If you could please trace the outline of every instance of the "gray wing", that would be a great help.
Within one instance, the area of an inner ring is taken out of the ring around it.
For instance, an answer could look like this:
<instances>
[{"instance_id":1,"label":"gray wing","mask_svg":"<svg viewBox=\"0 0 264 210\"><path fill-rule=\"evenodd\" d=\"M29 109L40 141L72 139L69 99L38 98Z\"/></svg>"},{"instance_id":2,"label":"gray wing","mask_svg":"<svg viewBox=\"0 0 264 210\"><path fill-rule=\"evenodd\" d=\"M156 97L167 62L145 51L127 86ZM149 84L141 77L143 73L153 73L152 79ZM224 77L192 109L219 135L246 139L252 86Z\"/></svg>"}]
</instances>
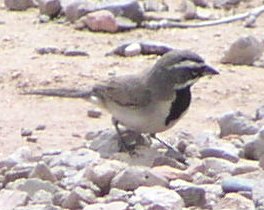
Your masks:
<instances>
[{"instance_id":1,"label":"gray wing","mask_svg":"<svg viewBox=\"0 0 264 210\"><path fill-rule=\"evenodd\" d=\"M107 101L111 100L121 106L126 106L141 107L145 106L149 104L151 100L151 90L146 87L142 78L136 77L129 75L131 76L126 76L118 77L114 78L105 84L99 85L94 86L93 90L94 94L98 96L103 99L107 105Z\"/></svg>"}]
</instances>

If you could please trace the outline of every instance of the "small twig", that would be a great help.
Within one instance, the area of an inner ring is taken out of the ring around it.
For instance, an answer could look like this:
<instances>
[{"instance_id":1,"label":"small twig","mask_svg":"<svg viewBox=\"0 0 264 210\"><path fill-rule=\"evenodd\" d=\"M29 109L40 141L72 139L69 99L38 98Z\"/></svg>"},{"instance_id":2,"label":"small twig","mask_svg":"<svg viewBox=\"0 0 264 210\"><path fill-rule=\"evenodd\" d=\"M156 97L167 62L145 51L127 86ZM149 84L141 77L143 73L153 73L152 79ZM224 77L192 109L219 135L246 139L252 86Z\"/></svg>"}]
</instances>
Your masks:
<instances>
[{"instance_id":1,"label":"small twig","mask_svg":"<svg viewBox=\"0 0 264 210\"><path fill-rule=\"evenodd\" d=\"M254 8L254 9L250 11L245 13L239 14L229 17L217 20L207 21L196 23L191 24L181 23L173 21L166 19L164 19L160 21L153 21L145 23L143 27L151 29L164 28L175 28L173 27L180 28L194 28L203 27L212 26L229 23L241 20L245 20L246 18L254 16L256 18L261 15L264 11L264 6L259 6L261 7Z\"/></svg>"}]
</instances>

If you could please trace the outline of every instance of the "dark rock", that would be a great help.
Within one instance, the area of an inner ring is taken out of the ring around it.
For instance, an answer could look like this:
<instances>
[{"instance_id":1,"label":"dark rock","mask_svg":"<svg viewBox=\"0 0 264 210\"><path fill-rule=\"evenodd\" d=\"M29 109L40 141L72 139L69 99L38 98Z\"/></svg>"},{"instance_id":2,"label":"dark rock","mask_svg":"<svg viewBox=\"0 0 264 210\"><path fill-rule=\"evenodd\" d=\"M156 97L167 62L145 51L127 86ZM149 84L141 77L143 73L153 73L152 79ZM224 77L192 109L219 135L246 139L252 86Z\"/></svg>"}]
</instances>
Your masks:
<instances>
[{"instance_id":1,"label":"dark rock","mask_svg":"<svg viewBox=\"0 0 264 210\"><path fill-rule=\"evenodd\" d=\"M21 131L21 136L24 137L31 136L33 132L31 131L33 130L22 128Z\"/></svg>"},{"instance_id":2,"label":"dark rock","mask_svg":"<svg viewBox=\"0 0 264 210\"><path fill-rule=\"evenodd\" d=\"M201 158L211 157L222 158L230 161L234 163L237 163L239 160L239 158L237 154L235 154L228 150L220 148L205 148L200 150Z\"/></svg>"},{"instance_id":3,"label":"dark rock","mask_svg":"<svg viewBox=\"0 0 264 210\"><path fill-rule=\"evenodd\" d=\"M60 12L61 8L60 1L58 0L38 0L40 12L40 14L42 14L46 15L50 17L56 17Z\"/></svg>"},{"instance_id":4,"label":"dark rock","mask_svg":"<svg viewBox=\"0 0 264 210\"><path fill-rule=\"evenodd\" d=\"M23 11L31 7L35 7L36 5L33 0L4 0L5 6L7 9L12 10Z\"/></svg>"},{"instance_id":5,"label":"dark rock","mask_svg":"<svg viewBox=\"0 0 264 210\"><path fill-rule=\"evenodd\" d=\"M64 55L67 56L86 56L90 55L86 52L82 50L71 48L67 48L69 49L65 49L63 52Z\"/></svg>"}]
</instances>

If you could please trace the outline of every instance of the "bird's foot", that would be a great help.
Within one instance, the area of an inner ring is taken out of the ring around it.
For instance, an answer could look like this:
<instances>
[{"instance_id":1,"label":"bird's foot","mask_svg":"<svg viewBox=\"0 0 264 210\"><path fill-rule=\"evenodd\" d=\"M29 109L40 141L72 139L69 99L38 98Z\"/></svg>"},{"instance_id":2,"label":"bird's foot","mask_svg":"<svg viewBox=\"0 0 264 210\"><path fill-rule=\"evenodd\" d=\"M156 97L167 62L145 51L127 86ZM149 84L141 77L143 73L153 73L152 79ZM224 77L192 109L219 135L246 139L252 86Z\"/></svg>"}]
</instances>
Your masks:
<instances>
[{"instance_id":1,"label":"bird's foot","mask_svg":"<svg viewBox=\"0 0 264 210\"><path fill-rule=\"evenodd\" d=\"M166 153L167 156L173 158L186 165L188 165L186 161L186 159L185 155L181 153L178 149L174 147L170 144L159 138L154 134L150 134L149 137L157 140L166 147L167 147L168 151Z\"/></svg>"}]
</instances>

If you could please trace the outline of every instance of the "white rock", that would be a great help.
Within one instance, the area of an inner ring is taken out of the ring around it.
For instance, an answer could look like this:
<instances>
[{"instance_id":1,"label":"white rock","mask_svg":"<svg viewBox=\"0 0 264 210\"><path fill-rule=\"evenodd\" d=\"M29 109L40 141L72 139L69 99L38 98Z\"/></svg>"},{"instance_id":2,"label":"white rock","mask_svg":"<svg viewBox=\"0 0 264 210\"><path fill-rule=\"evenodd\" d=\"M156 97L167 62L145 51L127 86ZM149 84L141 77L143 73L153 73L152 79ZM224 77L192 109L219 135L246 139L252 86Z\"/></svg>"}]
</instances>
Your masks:
<instances>
[{"instance_id":1,"label":"white rock","mask_svg":"<svg viewBox=\"0 0 264 210\"><path fill-rule=\"evenodd\" d=\"M2 189L0 192L0 209L3 210L15 210L13 209L19 206L26 205L29 199L26 192L24 192L16 190L10 190Z\"/></svg>"},{"instance_id":2,"label":"white rock","mask_svg":"<svg viewBox=\"0 0 264 210\"><path fill-rule=\"evenodd\" d=\"M149 168L145 167L140 167L132 166L134 167L129 167L119 173L112 179L111 186L119 189L128 190L133 190L139 187L140 186L152 186L157 185L164 186L168 186L168 181L164 178L160 176L153 173ZM127 181L130 180L129 182Z\"/></svg>"},{"instance_id":3,"label":"white rock","mask_svg":"<svg viewBox=\"0 0 264 210\"><path fill-rule=\"evenodd\" d=\"M105 192L105 191L109 190L110 184L115 175L117 174L127 166L127 165L121 162L113 160L107 160L109 161L104 161L104 162L95 166L88 166L85 171L84 178L88 179L101 188L101 190Z\"/></svg>"},{"instance_id":4,"label":"white rock","mask_svg":"<svg viewBox=\"0 0 264 210\"><path fill-rule=\"evenodd\" d=\"M125 48L124 53L125 56L132 56L139 55L141 52L141 45L138 43L133 43L129 45Z\"/></svg>"},{"instance_id":5,"label":"white rock","mask_svg":"<svg viewBox=\"0 0 264 210\"><path fill-rule=\"evenodd\" d=\"M153 209L168 210L166 209L173 210L178 210L183 208L184 204L183 200L179 195L179 194L172 190L159 186L152 186L150 187L142 186L135 190L135 196L134 200L137 200L143 207L144 205L144 209Z\"/></svg>"},{"instance_id":6,"label":"white rock","mask_svg":"<svg viewBox=\"0 0 264 210\"><path fill-rule=\"evenodd\" d=\"M263 52L263 46L262 42L258 41L255 37L251 36L244 36L242 37L241 37L232 44L229 49L227 49L222 59L221 60L222 63L228 63L240 65L251 65L257 60L260 58Z\"/></svg>"},{"instance_id":7,"label":"white rock","mask_svg":"<svg viewBox=\"0 0 264 210\"><path fill-rule=\"evenodd\" d=\"M128 208L128 204L124 202L120 201L116 201L116 202L105 203L101 203L89 205L84 208L83 210L127 210Z\"/></svg>"}]
</instances>

